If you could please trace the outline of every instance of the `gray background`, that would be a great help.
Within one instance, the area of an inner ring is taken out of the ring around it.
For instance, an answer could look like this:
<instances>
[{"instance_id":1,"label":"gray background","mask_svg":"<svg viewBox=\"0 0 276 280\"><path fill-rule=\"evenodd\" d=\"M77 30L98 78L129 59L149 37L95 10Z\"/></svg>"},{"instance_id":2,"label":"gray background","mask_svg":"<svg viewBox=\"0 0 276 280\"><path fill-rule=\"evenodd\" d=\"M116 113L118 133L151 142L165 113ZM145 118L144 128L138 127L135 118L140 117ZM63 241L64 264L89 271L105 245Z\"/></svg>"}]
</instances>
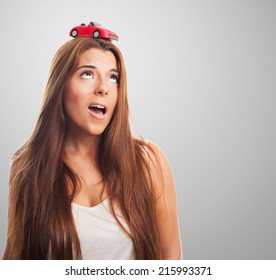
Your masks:
<instances>
[{"instance_id":1,"label":"gray background","mask_svg":"<svg viewBox=\"0 0 276 280\"><path fill-rule=\"evenodd\" d=\"M59 47L69 39L68 34L71 27L94 20L119 34L120 40L117 44L123 52L128 72L129 92L133 126L146 138L159 144L167 155L174 173L178 196L178 203L184 258L189 259L276 259L276 222L275 218L276 154L275 110L276 98L276 64L275 53L276 1L176 1L126 1L92 1L29 1L1 0L0 9L1 42L0 47L1 132L0 205L0 255L4 250L6 235L8 172L10 159L15 151L22 145L32 131L38 115L45 83L51 59Z\"/></svg>"}]
</instances>

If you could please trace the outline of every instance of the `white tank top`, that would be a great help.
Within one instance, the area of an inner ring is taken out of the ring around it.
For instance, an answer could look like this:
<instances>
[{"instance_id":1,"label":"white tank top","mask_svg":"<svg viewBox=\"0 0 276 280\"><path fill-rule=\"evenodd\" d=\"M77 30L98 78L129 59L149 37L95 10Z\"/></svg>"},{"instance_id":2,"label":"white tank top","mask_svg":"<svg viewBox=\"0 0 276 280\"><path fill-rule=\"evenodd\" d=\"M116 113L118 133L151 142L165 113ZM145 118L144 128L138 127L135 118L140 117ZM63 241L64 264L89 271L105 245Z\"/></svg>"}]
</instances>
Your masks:
<instances>
[{"instance_id":1,"label":"white tank top","mask_svg":"<svg viewBox=\"0 0 276 280\"><path fill-rule=\"evenodd\" d=\"M118 224L110 211L109 200L107 199L101 203L93 207L87 207L72 203L72 211L80 242L83 259L90 260L128 260L135 259L134 248L132 240L128 237ZM118 216L119 220L128 231L129 229L122 216Z\"/></svg>"}]
</instances>

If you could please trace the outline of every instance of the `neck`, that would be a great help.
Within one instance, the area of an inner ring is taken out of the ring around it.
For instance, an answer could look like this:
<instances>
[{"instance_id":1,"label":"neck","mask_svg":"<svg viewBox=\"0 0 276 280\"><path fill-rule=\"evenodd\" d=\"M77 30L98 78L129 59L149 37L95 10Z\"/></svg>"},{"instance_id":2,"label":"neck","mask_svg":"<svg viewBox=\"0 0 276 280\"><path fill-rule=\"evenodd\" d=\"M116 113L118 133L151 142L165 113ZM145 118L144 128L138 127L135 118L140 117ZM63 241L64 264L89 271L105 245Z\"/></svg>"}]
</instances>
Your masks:
<instances>
[{"instance_id":1,"label":"neck","mask_svg":"<svg viewBox=\"0 0 276 280\"><path fill-rule=\"evenodd\" d=\"M97 157L99 146L101 139L101 135L89 135L85 134L75 133L68 131L65 138L65 143L64 147L65 155L68 156L76 156L84 158L90 159L94 162L98 161L97 160Z\"/></svg>"}]
</instances>

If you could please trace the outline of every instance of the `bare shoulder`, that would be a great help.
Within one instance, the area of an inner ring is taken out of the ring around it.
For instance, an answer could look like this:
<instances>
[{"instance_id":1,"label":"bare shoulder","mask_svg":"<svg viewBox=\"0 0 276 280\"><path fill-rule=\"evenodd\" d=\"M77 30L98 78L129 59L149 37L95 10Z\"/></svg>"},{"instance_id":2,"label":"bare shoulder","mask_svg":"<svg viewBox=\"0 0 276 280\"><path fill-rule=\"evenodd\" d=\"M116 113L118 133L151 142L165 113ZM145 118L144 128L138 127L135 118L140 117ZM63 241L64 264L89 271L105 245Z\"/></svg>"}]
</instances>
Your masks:
<instances>
[{"instance_id":1,"label":"bare shoulder","mask_svg":"<svg viewBox=\"0 0 276 280\"><path fill-rule=\"evenodd\" d=\"M148 145L150 149L149 148L149 152L150 152L152 156L154 154L158 156L165 156L164 152L163 151L159 145L157 143L150 141L147 140L146 142Z\"/></svg>"},{"instance_id":2,"label":"bare shoulder","mask_svg":"<svg viewBox=\"0 0 276 280\"><path fill-rule=\"evenodd\" d=\"M155 182L156 193L157 197L160 197L160 195L165 195L171 192L175 194L175 190L173 174L168 160L167 157L161 147L157 144L153 142L149 141L147 141L148 147L149 147L148 151L150 159L150 164L151 174Z\"/></svg>"},{"instance_id":3,"label":"bare shoulder","mask_svg":"<svg viewBox=\"0 0 276 280\"><path fill-rule=\"evenodd\" d=\"M149 141L147 141L148 144L150 148L149 150L149 154L152 160L156 162L157 160L161 165L165 169L169 167L169 163L167 158L164 152L159 145L153 142Z\"/></svg>"},{"instance_id":4,"label":"bare shoulder","mask_svg":"<svg viewBox=\"0 0 276 280\"><path fill-rule=\"evenodd\" d=\"M156 204L155 203L157 224L159 230L161 249L161 259L182 259L182 253L180 233L178 220L176 192L173 174L170 165L166 156L162 149L156 144L151 142L147 142L149 147L148 151L150 159L150 170L154 181Z\"/></svg>"}]
</instances>

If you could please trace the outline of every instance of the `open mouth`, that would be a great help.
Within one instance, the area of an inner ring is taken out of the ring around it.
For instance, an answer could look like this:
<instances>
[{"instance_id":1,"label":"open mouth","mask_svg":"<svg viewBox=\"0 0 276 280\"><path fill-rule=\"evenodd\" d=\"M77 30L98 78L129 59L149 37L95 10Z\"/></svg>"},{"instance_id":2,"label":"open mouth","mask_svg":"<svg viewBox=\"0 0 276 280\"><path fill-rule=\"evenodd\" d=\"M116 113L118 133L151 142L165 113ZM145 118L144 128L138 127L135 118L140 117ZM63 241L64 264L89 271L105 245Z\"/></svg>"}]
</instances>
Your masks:
<instances>
[{"instance_id":1,"label":"open mouth","mask_svg":"<svg viewBox=\"0 0 276 280\"><path fill-rule=\"evenodd\" d=\"M106 108L104 106L100 105L99 105L95 104L97 105L92 105L87 108L93 113L97 115L102 116L106 114Z\"/></svg>"}]
</instances>

